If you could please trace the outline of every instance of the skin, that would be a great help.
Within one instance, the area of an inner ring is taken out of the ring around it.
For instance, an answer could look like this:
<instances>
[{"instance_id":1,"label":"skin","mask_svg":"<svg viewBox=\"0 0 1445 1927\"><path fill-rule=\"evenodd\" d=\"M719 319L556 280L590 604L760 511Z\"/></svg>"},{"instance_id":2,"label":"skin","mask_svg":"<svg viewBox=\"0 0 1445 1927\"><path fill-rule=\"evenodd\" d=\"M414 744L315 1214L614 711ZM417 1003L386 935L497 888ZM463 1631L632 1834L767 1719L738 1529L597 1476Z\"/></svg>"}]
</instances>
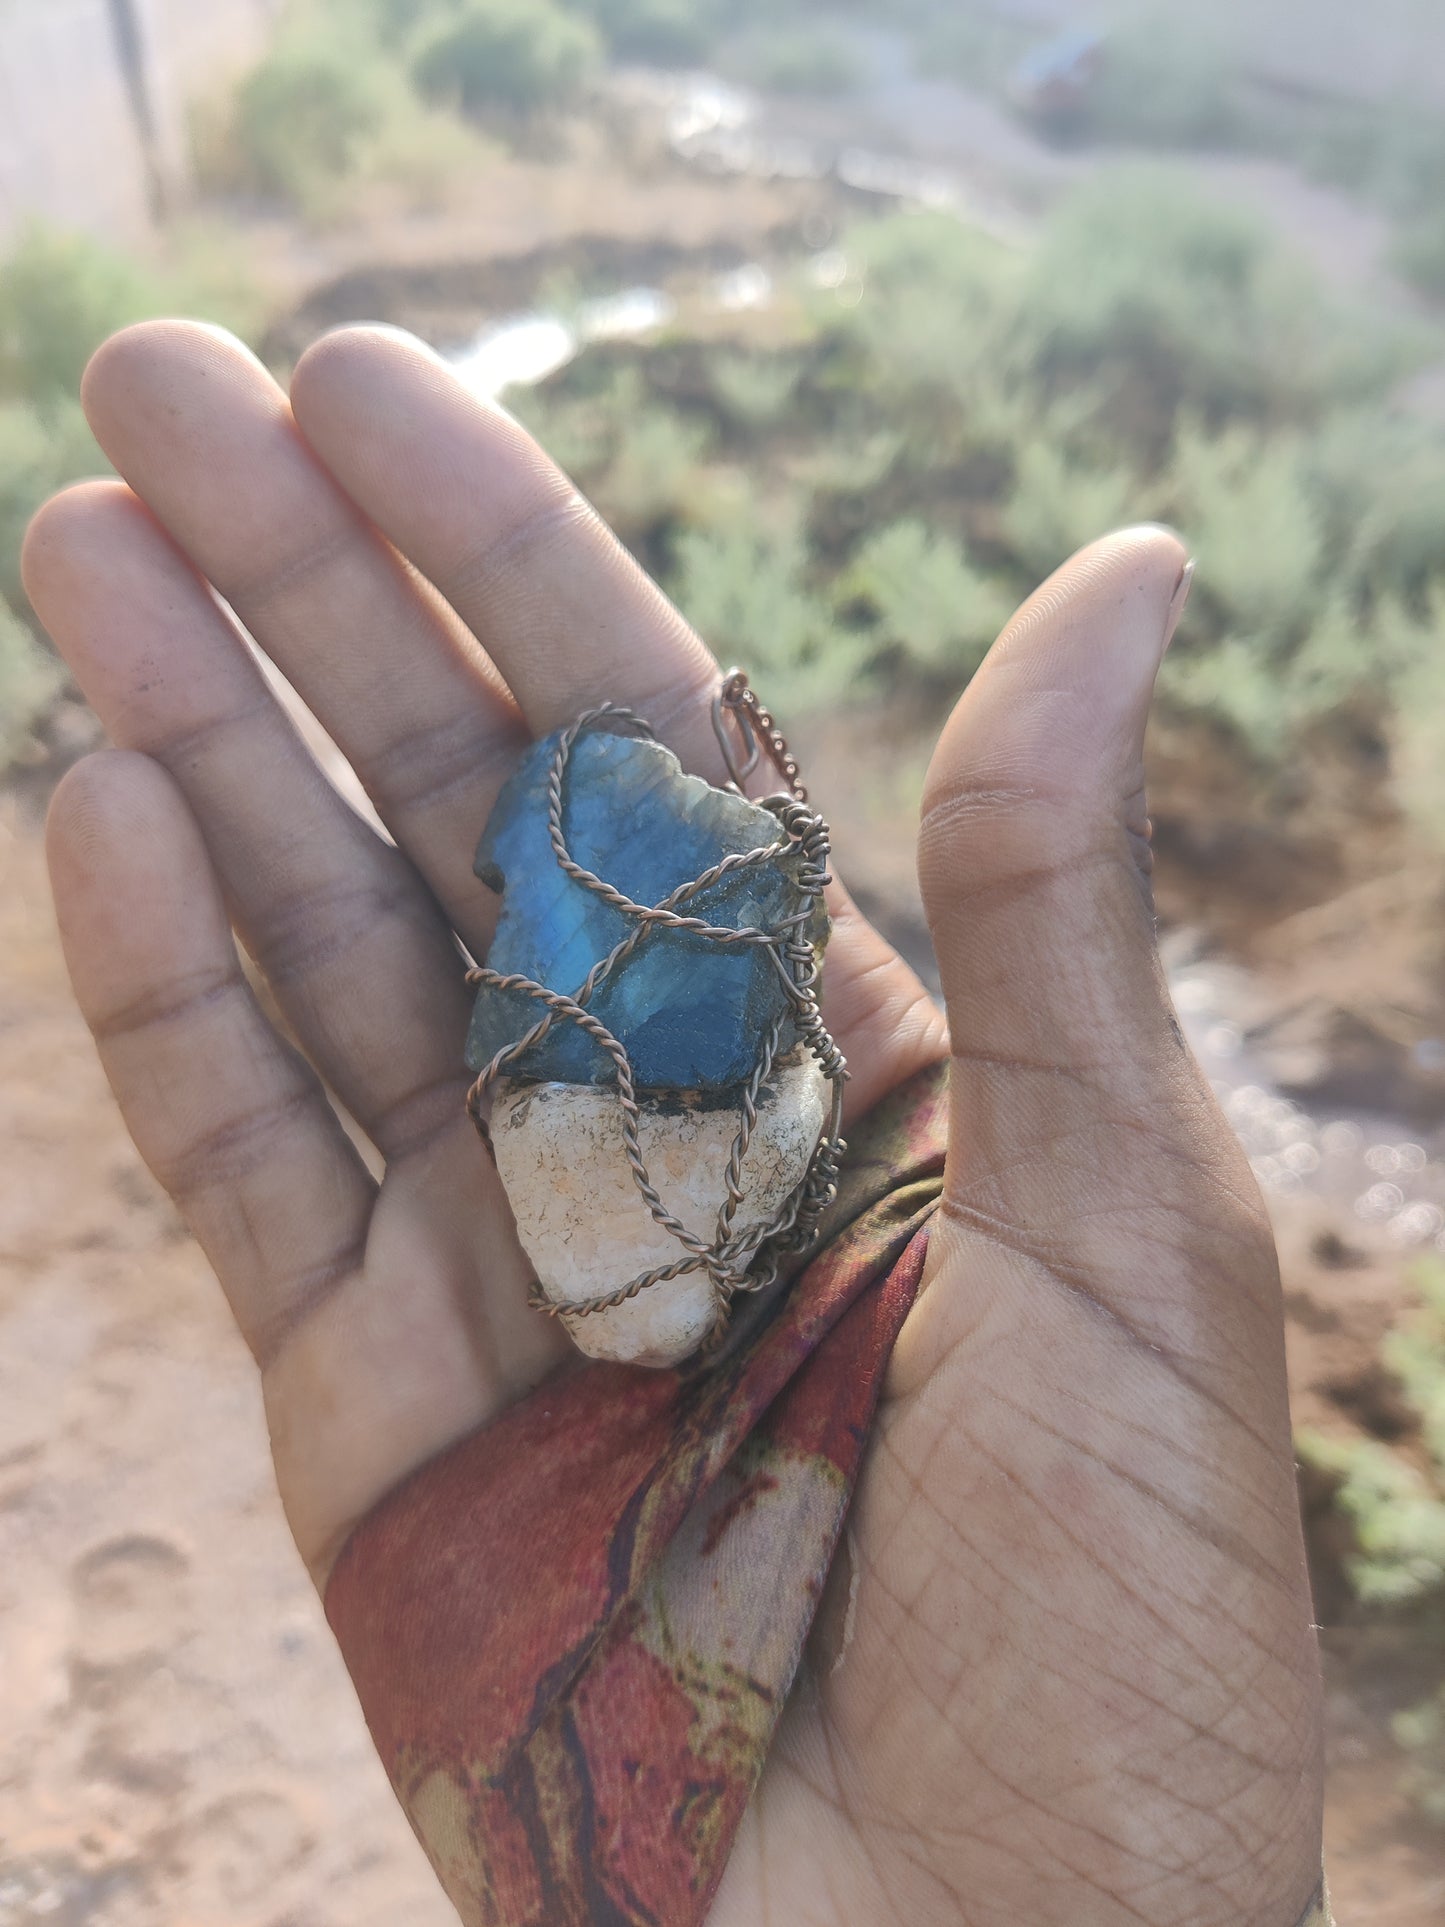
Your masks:
<instances>
[{"instance_id":1,"label":"skin","mask_svg":"<svg viewBox=\"0 0 1445 1927\"><path fill-rule=\"evenodd\" d=\"M917 858L947 998L948 1030L912 972L837 893L826 1013L854 1068L850 1114L953 1049L953 1145L923 1293L898 1343L873 1444L811 1654L714 1906L711 1927L924 1923L1294 1927L1319 1877L1321 1823L1320 1687L1294 1487L1275 1249L1249 1170L1181 1040L1157 963L1148 895L1142 745L1154 676L1182 604L1184 550L1165 530L1118 534L1078 555L1019 612L945 726L929 775ZM319 1586L353 1524L407 1472L539 1385L566 1342L525 1304L526 1270L496 1178L463 1115L466 996L451 931L482 956L495 906L469 871L476 835L522 743L609 696L642 710L692 769L721 777L707 714L717 665L544 455L504 413L471 400L421 345L384 330L345 330L306 354L286 395L234 339L190 323L133 328L101 348L84 381L88 417L122 480L80 485L41 510L24 553L28 592L115 745L73 768L53 799L48 850L73 986L137 1145L208 1253L261 1370L279 1487L298 1545ZM339 799L295 733L212 585L342 746L394 842ZM238 965L232 925L269 986L269 1011Z\"/></svg>"}]
</instances>

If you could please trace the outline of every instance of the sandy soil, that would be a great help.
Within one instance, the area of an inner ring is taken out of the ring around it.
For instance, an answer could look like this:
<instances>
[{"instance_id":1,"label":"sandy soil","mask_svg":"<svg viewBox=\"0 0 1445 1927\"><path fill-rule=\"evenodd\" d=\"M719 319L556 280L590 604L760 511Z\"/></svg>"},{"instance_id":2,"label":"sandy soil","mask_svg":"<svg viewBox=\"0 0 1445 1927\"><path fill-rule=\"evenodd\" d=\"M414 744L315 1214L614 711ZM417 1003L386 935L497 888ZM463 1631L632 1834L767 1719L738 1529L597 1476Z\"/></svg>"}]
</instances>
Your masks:
<instances>
[{"instance_id":1,"label":"sandy soil","mask_svg":"<svg viewBox=\"0 0 1445 1927\"><path fill-rule=\"evenodd\" d=\"M274 1495L255 1376L208 1268L134 1154L68 995L45 894L36 828L11 806L0 825L0 1290L0 1924L15 1927L440 1927L454 1919L391 1796Z\"/></svg>"}]
</instances>

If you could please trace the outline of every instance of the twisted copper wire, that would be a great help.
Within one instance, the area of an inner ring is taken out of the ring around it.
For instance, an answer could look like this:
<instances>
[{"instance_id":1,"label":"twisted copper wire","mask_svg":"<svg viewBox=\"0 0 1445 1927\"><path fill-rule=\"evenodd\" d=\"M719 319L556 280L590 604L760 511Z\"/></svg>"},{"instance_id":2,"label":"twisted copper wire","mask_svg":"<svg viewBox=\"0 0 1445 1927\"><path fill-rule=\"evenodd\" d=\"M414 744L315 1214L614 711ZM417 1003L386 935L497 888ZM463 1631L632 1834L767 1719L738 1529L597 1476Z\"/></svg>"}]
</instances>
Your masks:
<instances>
[{"instance_id":1,"label":"twisted copper wire","mask_svg":"<svg viewBox=\"0 0 1445 1927\"><path fill-rule=\"evenodd\" d=\"M584 713L560 737L547 782L549 840L560 869L633 922L628 934L595 965L572 998L523 976L477 967L467 973L468 984L522 993L544 1006L545 1014L523 1036L494 1055L468 1092L467 1109L484 1141L490 1142L483 1106L491 1086L561 1021L574 1023L605 1050L615 1065L626 1155L635 1185L653 1219L675 1237L687 1255L641 1274L612 1293L588 1301L555 1302L534 1286L531 1303L552 1316L581 1317L616 1308L656 1284L702 1268L711 1278L717 1333L735 1293L762 1291L774 1281L784 1256L806 1249L835 1194L843 1143L840 1133L846 1062L823 1022L819 1003L817 959L804 931L813 914L811 902L773 928L713 926L704 918L679 914L680 908L722 880L752 866L797 859L797 887L808 900L819 897L828 884L829 835L823 819L809 807L787 744L740 671L733 671L714 702L714 719L737 792L765 749L789 785L789 793L763 800L778 818L782 835L775 843L727 856L653 906L638 903L572 858L563 827L566 773L573 748L582 733L604 721L655 742L653 729L631 710L608 703ZM832 1087L831 1109L803 1179L769 1222L745 1235L732 1232L733 1219L743 1198L742 1168L757 1121L759 1096L776 1067L785 1018L770 1026L742 1096L742 1121L727 1165L724 1196L711 1244L691 1232L667 1209L651 1179L640 1144L641 1111L627 1049L587 1007L598 989L653 930L681 930L723 946L766 946L785 988L799 1042L814 1054ZM733 714L751 754L740 767L721 724Z\"/></svg>"}]
</instances>

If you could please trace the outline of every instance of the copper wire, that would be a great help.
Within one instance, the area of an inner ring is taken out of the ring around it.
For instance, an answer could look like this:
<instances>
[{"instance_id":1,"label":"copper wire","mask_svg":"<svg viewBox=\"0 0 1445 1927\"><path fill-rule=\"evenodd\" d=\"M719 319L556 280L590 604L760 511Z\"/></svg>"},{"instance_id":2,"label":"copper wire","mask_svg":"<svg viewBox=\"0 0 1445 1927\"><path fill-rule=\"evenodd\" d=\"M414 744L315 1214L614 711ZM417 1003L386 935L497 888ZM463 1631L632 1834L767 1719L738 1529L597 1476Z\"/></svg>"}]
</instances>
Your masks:
<instances>
[{"instance_id":1,"label":"copper wire","mask_svg":"<svg viewBox=\"0 0 1445 1927\"><path fill-rule=\"evenodd\" d=\"M477 967L466 974L469 985L523 993L543 1007L543 1014L524 1035L495 1054L468 1092L467 1109L484 1141L491 1143L484 1107L491 1087L561 1021L575 1024L608 1054L615 1069L627 1159L636 1188L654 1221L676 1239L684 1254L598 1299L557 1303L534 1287L532 1303L550 1315L574 1319L617 1308L654 1285L698 1269L707 1271L714 1296L714 1337L720 1331L734 1294L764 1290L773 1283L785 1258L808 1249L837 1190L846 1062L822 1020L816 955L805 930L828 882L829 838L826 822L808 805L789 746L739 670L726 677L713 704L714 725L737 794L765 753L788 784L788 793L762 799L780 823L778 841L728 856L654 905L640 904L572 858L563 829L566 775L573 748L585 731L603 725L656 741L650 725L628 708L608 703L584 713L560 736L546 785L549 841L561 871L625 916L633 926L570 998L526 977ZM597 991L652 932L664 928L688 933L724 947L755 945L768 949L790 1006L769 1028L742 1094L742 1121L730 1153L714 1235L710 1243L689 1230L667 1209L648 1171L640 1143L641 1106L627 1049L588 1008ZM803 1179L769 1222L746 1233L733 1232L734 1216L743 1199L742 1168L758 1117L758 1101L778 1062L785 1022L790 1014L801 1045L813 1053L831 1087L830 1109ZM739 871L771 863L794 864L804 907L772 927L714 925L701 916L684 914L684 907ZM731 717L745 746L740 759L727 724Z\"/></svg>"}]
</instances>

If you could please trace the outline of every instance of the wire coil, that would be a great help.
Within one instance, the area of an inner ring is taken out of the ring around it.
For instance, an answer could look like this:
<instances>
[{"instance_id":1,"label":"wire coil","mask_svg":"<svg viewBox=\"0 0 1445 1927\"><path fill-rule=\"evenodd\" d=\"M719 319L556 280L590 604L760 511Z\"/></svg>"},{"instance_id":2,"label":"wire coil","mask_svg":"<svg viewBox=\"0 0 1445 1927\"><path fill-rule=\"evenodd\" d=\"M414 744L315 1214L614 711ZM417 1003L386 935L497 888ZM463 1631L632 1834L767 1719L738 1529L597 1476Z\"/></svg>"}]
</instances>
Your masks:
<instances>
[{"instance_id":1,"label":"wire coil","mask_svg":"<svg viewBox=\"0 0 1445 1927\"><path fill-rule=\"evenodd\" d=\"M563 829L567 771L575 743L589 729L628 730L647 741L657 741L650 724L628 708L608 703L587 711L560 735L546 785L549 843L561 871L626 917L631 927L570 997L523 976L477 967L467 973L468 985L525 994L542 1012L525 1034L493 1055L468 1092L467 1111L489 1147L486 1101L493 1086L559 1023L575 1024L607 1053L615 1069L626 1156L636 1188L654 1221L676 1239L681 1251L672 1263L646 1271L608 1295L587 1301L555 1302L534 1285L532 1304L549 1315L576 1319L619 1307L657 1284L700 1269L709 1275L714 1301L713 1338L719 1336L735 1294L767 1290L787 1257L807 1250L837 1192L846 1061L824 1024L820 1006L818 958L806 931L829 881L829 827L809 804L785 740L739 670L726 677L713 706L714 725L737 794L765 753L788 784L788 792L760 800L777 819L779 836L769 844L728 856L654 905L641 904L573 859ZM642 1111L628 1050L589 1008L598 990L653 932L664 929L689 933L726 948L756 946L767 950L787 996L787 1009L767 1031L741 1097L741 1121L726 1168L722 1198L710 1241L689 1230L666 1206L646 1166L639 1137ZM769 1222L740 1234L733 1227L743 1197L742 1168L758 1119L758 1101L777 1065L789 1016L801 1046L814 1056L831 1087L830 1109L803 1179ZM699 912L698 898L741 871L771 864L791 866L803 906L771 927L715 925ZM727 728L731 719L743 742L740 758Z\"/></svg>"}]
</instances>

